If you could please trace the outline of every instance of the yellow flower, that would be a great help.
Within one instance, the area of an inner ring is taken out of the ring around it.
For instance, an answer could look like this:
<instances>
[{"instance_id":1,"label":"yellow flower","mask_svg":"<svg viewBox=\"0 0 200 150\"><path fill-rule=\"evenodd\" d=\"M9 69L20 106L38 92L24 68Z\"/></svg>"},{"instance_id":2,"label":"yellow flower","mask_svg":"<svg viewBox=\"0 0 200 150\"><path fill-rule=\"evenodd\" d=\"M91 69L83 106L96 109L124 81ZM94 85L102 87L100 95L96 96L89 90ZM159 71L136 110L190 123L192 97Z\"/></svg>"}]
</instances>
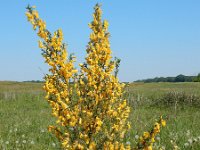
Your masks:
<instances>
[{"instance_id":1,"label":"yellow flower","mask_svg":"<svg viewBox=\"0 0 200 150\"><path fill-rule=\"evenodd\" d=\"M82 118L79 118L79 124L82 124Z\"/></svg>"},{"instance_id":2,"label":"yellow flower","mask_svg":"<svg viewBox=\"0 0 200 150\"><path fill-rule=\"evenodd\" d=\"M161 123L164 128L166 125L166 121L162 119L161 118Z\"/></svg>"},{"instance_id":3,"label":"yellow flower","mask_svg":"<svg viewBox=\"0 0 200 150\"><path fill-rule=\"evenodd\" d=\"M48 126L48 131L50 131L51 133L52 129L54 129L54 126Z\"/></svg>"},{"instance_id":4,"label":"yellow flower","mask_svg":"<svg viewBox=\"0 0 200 150\"><path fill-rule=\"evenodd\" d=\"M83 150L84 148L84 146L80 144L79 143L77 147L79 150Z\"/></svg>"},{"instance_id":5,"label":"yellow flower","mask_svg":"<svg viewBox=\"0 0 200 150\"><path fill-rule=\"evenodd\" d=\"M41 49L45 48L42 42L43 41L38 41L39 47L39 48L43 48Z\"/></svg>"},{"instance_id":6,"label":"yellow flower","mask_svg":"<svg viewBox=\"0 0 200 150\"><path fill-rule=\"evenodd\" d=\"M130 130L131 127L130 122L128 122L127 125Z\"/></svg>"},{"instance_id":7,"label":"yellow flower","mask_svg":"<svg viewBox=\"0 0 200 150\"><path fill-rule=\"evenodd\" d=\"M153 143L155 142L155 138L153 136L151 139L152 144Z\"/></svg>"},{"instance_id":8,"label":"yellow flower","mask_svg":"<svg viewBox=\"0 0 200 150\"><path fill-rule=\"evenodd\" d=\"M148 146L147 150L152 150L152 145L151 145L149 146Z\"/></svg>"},{"instance_id":9,"label":"yellow flower","mask_svg":"<svg viewBox=\"0 0 200 150\"><path fill-rule=\"evenodd\" d=\"M28 12L26 14L28 21L30 21L34 19L34 16Z\"/></svg>"},{"instance_id":10,"label":"yellow flower","mask_svg":"<svg viewBox=\"0 0 200 150\"><path fill-rule=\"evenodd\" d=\"M67 148L69 144L69 139L67 138L66 137L62 143L62 146L65 148Z\"/></svg>"},{"instance_id":11,"label":"yellow flower","mask_svg":"<svg viewBox=\"0 0 200 150\"><path fill-rule=\"evenodd\" d=\"M99 126L101 126L103 123L99 117L96 117L96 124Z\"/></svg>"},{"instance_id":12,"label":"yellow flower","mask_svg":"<svg viewBox=\"0 0 200 150\"><path fill-rule=\"evenodd\" d=\"M34 10L33 12L32 10L32 13L38 20L39 16L38 12Z\"/></svg>"},{"instance_id":13,"label":"yellow flower","mask_svg":"<svg viewBox=\"0 0 200 150\"><path fill-rule=\"evenodd\" d=\"M144 139L146 139L150 137L150 133L148 132L144 132L143 135Z\"/></svg>"},{"instance_id":14,"label":"yellow flower","mask_svg":"<svg viewBox=\"0 0 200 150\"><path fill-rule=\"evenodd\" d=\"M108 28L109 24L107 20L104 20L104 25L106 29Z\"/></svg>"},{"instance_id":15,"label":"yellow flower","mask_svg":"<svg viewBox=\"0 0 200 150\"><path fill-rule=\"evenodd\" d=\"M80 84L83 85L84 84L83 80L80 80Z\"/></svg>"},{"instance_id":16,"label":"yellow flower","mask_svg":"<svg viewBox=\"0 0 200 150\"><path fill-rule=\"evenodd\" d=\"M95 142L91 142L89 145L89 150L95 150L96 149L96 145Z\"/></svg>"},{"instance_id":17,"label":"yellow flower","mask_svg":"<svg viewBox=\"0 0 200 150\"><path fill-rule=\"evenodd\" d=\"M155 133L159 133L160 131L160 124L156 122L154 126L154 131Z\"/></svg>"}]
</instances>

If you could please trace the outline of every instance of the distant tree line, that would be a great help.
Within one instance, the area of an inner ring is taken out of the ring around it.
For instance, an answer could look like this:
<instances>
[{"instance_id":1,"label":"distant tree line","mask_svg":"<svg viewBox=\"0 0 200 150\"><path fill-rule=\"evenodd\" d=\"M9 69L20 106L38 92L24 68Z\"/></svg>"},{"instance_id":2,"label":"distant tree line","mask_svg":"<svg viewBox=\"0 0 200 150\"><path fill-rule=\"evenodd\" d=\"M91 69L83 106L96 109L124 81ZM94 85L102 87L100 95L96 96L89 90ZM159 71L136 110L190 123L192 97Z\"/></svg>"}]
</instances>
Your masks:
<instances>
[{"instance_id":1,"label":"distant tree line","mask_svg":"<svg viewBox=\"0 0 200 150\"><path fill-rule=\"evenodd\" d=\"M138 80L134 82L142 82L146 83L155 82L200 82L200 73L196 76L186 76L181 74L175 77L157 77L150 79Z\"/></svg>"},{"instance_id":2,"label":"distant tree line","mask_svg":"<svg viewBox=\"0 0 200 150\"><path fill-rule=\"evenodd\" d=\"M38 83L43 83L45 81L37 80L30 80L28 81L22 81L25 82Z\"/></svg>"}]
</instances>

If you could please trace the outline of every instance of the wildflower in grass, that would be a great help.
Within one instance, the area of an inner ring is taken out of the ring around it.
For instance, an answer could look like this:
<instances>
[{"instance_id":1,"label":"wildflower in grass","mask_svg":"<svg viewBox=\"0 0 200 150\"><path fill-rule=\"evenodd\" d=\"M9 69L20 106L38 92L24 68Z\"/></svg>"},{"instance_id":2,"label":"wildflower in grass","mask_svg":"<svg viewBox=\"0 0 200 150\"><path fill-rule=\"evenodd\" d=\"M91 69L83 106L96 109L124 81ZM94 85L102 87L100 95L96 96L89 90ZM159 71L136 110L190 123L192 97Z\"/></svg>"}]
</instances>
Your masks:
<instances>
[{"instance_id":1,"label":"wildflower in grass","mask_svg":"<svg viewBox=\"0 0 200 150\"><path fill-rule=\"evenodd\" d=\"M191 145L193 141L192 139L188 139L188 141Z\"/></svg>"},{"instance_id":2,"label":"wildflower in grass","mask_svg":"<svg viewBox=\"0 0 200 150\"><path fill-rule=\"evenodd\" d=\"M36 143L32 140L30 143L33 145Z\"/></svg>"},{"instance_id":3,"label":"wildflower in grass","mask_svg":"<svg viewBox=\"0 0 200 150\"><path fill-rule=\"evenodd\" d=\"M54 143L52 143L52 146L55 147L57 145Z\"/></svg>"},{"instance_id":4,"label":"wildflower in grass","mask_svg":"<svg viewBox=\"0 0 200 150\"><path fill-rule=\"evenodd\" d=\"M44 133L46 131L43 129L41 129L41 133Z\"/></svg>"},{"instance_id":5,"label":"wildflower in grass","mask_svg":"<svg viewBox=\"0 0 200 150\"><path fill-rule=\"evenodd\" d=\"M172 140L170 141L172 145L174 150L176 150L180 149L175 140Z\"/></svg>"},{"instance_id":6,"label":"wildflower in grass","mask_svg":"<svg viewBox=\"0 0 200 150\"><path fill-rule=\"evenodd\" d=\"M161 150L165 150L166 149L165 146L163 146L159 149Z\"/></svg>"},{"instance_id":7,"label":"wildflower in grass","mask_svg":"<svg viewBox=\"0 0 200 150\"><path fill-rule=\"evenodd\" d=\"M190 137L184 145L184 147L191 147L195 144L200 142L200 136L196 137Z\"/></svg>"},{"instance_id":8,"label":"wildflower in grass","mask_svg":"<svg viewBox=\"0 0 200 150\"><path fill-rule=\"evenodd\" d=\"M17 132L18 130L19 129L15 128L14 131Z\"/></svg>"},{"instance_id":9,"label":"wildflower in grass","mask_svg":"<svg viewBox=\"0 0 200 150\"><path fill-rule=\"evenodd\" d=\"M26 142L26 140L24 140L21 142L25 144Z\"/></svg>"},{"instance_id":10,"label":"wildflower in grass","mask_svg":"<svg viewBox=\"0 0 200 150\"><path fill-rule=\"evenodd\" d=\"M37 31L38 36L42 39L37 45L42 49L42 54L46 62L50 67L50 74L46 75L44 89L47 93L46 98L49 103L52 107L52 115L57 118L57 126L49 126L48 130L54 133L62 145L64 149L125 149L130 149L130 144L126 145L126 134L130 127L128 120L130 109L127 105L126 100L122 99L124 84L119 83L117 76L120 59L112 60L110 45L109 40L108 23L106 20L102 22L102 12L98 3L94 8L93 21L88 25L92 30L87 48L86 62L80 65L81 69L78 75L74 65L75 57L71 54L67 60L67 55L66 46L63 42L63 34L61 29L57 30L53 34L48 31L46 27L46 23L40 18L38 12L32 7L28 6L26 15L29 22L33 25L33 29ZM73 81L73 84L69 83Z\"/></svg>"},{"instance_id":11,"label":"wildflower in grass","mask_svg":"<svg viewBox=\"0 0 200 150\"><path fill-rule=\"evenodd\" d=\"M160 141L160 137L156 137L156 140Z\"/></svg>"},{"instance_id":12,"label":"wildflower in grass","mask_svg":"<svg viewBox=\"0 0 200 150\"><path fill-rule=\"evenodd\" d=\"M139 139L139 135L135 135L135 139Z\"/></svg>"},{"instance_id":13,"label":"wildflower in grass","mask_svg":"<svg viewBox=\"0 0 200 150\"><path fill-rule=\"evenodd\" d=\"M174 150L179 150L180 149L176 144L174 147Z\"/></svg>"},{"instance_id":14,"label":"wildflower in grass","mask_svg":"<svg viewBox=\"0 0 200 150\"><path fill-rule=\"evenodd\" d=\"M189 145L189 143L184 143L184 147L188 147Z\"/></svg>"},{"instance_id":15,"label":"wildflower in grass","mask_svg":"<svg viewBox=\"0 0 200 150\"><path fill-rule=\"evenodd\" d=\"M8 145L9 143L9 141L6 141L5 144Z\"/></svg>"},{"instance_id":16,"label":"wildflower in grass","mask_svg":"<svg viewBox=\"0 0 200 150\"><path fill-rule=\"evenodd\" d=\"M161 116L158 122L155 123L153 129L149 132L144 132L142 136L139 139L139 141L137 145L137 149L140 149L149 150L153 149L153 145L155 142L155 138L158 133L160 133L160 131L161 127L165 127L166 125L166 121L161 117L163 116Z\"/></svg>"}]
</instances>

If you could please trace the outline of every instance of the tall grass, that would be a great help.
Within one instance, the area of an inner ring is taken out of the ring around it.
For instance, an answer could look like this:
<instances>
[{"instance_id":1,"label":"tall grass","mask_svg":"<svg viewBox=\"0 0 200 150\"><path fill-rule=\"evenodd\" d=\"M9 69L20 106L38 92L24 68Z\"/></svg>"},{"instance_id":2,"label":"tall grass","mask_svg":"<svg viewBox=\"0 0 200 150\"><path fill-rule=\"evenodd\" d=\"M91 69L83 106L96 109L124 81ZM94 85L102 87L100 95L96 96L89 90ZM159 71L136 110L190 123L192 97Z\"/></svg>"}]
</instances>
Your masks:
<instances>
[{"instance_id":1,"label":"tall grass","mask_svg":"<svg viewBox=\"0 0 200 150\"><path fill-rule=\"evenodd\" d=\"M1 118L0 127L0 149L4 149L8 150L15 149L57 149L58 147L57 140L48 133L46 127L49 122L54 122L50 114L50 109L46 102L43 99L44 95L41 84L35 83L28 83L6 82L0 82L0 120Z\"/></svg>"}]
</instances>

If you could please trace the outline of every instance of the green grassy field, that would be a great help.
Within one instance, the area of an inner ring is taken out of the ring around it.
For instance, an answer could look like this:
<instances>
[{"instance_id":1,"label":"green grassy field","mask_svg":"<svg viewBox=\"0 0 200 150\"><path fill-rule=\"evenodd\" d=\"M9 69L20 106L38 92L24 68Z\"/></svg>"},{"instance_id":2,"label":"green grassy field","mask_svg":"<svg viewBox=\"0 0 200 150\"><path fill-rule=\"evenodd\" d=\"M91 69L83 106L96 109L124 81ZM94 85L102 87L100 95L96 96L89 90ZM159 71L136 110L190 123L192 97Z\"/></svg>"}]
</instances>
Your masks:
<instances>
[{"instance_id":1,"label":"green grassy field","mask_svg":"<svg viewBox=\"0 0 200 150\"><path fill-rule=\"evenodd\" d=\"M163 128L160 134L156 139L155 149L164 148L167 150L172 149L177 146L181 149L191 150L189 149L200 150L200 112L199 107L200 87L200 83L134 83L126 87L126 92L125 96L129 102L132 109L130 117L132 125L131 132L129 136L131 143L136 144L140 135L145 131L149 131L152 127L155 121L162 115L167 119L167 126ZM59 145L53 135L47 131L47 126L54 123L54 118L51 117L51 109L48 104L44 99L44 94L42 88L42 83L29 83L7 82L0 82L0 149L10 150L17 149L31 149L35 150L52 149L59 149ZM168 103L159 104L166 99L171 102L170 105L164 105ZM176 95L168 95L169 92L179 93ZM182 99L189 99L186 101Z\"/></svg>"}]
</instances>

